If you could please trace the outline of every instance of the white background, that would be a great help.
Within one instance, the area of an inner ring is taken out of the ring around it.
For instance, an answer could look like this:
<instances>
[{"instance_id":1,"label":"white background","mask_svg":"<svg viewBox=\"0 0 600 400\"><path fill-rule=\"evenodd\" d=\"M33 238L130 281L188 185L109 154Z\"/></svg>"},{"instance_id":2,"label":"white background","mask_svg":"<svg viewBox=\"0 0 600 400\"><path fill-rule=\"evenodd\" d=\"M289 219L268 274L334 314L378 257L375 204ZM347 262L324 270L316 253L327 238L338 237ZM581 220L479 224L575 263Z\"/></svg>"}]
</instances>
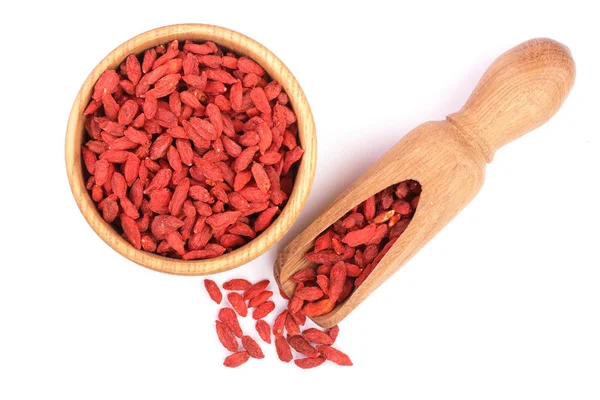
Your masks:
<instances>
[{"instance_id":1,"label":"white background","mask_svg":"<svg viewBox=\"0 0 600 400\"><path fill-rule=\"evenodd\" d=\"M0 399L255 399L333 398L472 399L600 399L600 225L599 52L597 12L579 1L427 2L325 2L181 0L154 2L99 1L61 2L5 2L0 7L1 50L0 73L0 183ZM485 69L503 51L529 38L547 35L570 46L577 65L577 83L560 112L548 124L496 153L480 195L409 263L342 322L337 346L351 356L355 365L348 369L329 364L307 372L279 362L272 347L264 346L267 357L231 371L220 364L227 353L216 340L214 321L218 307L205 296L201 277L171 277L132 264L105 245L86 224L71 196L64 167L64 132L72 102L81 84L98 61L126 39L154 27L183 22L212 23L243 32L267 46L287 64L304 88L313 110L318 132L319 155L316 179L305 209L290 233L268 253L239 269L213 277L219 282L238 275L254 280L271 276L275 254L388 148L412 128L428 120L441 119L461 106Z\"/></svg>"}]
</instances>

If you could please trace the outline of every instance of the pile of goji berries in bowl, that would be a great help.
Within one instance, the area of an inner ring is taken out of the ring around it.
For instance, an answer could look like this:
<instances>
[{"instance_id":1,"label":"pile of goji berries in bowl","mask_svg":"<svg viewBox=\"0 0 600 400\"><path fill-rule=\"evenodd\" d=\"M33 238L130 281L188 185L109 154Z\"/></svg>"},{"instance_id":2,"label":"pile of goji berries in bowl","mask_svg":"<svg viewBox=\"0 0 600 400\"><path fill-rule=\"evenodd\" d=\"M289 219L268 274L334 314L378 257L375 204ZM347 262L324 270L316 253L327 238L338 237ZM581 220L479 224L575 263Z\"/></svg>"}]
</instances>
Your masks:
<instances>
[{"instance_id":1,"label":"pile of goji berries in bowl","mask_svg":"<svg viewBox=\"0 0 600 400\"><path fill-rule=\"evenodd\" d=\"M72 192L85 218L100 237L120 254L141 265L164 272L189 275L211 274L239 266L260 255L288 231L305 203L313 181L316 161L316 135L310 107L298 83L284 64L268 50L248 37L227 29L208 25L187 24L159 28L134 37L110 53L92 72L80 90L70 115L66 140L66 163Z\"/></svg>"}]
</instances>

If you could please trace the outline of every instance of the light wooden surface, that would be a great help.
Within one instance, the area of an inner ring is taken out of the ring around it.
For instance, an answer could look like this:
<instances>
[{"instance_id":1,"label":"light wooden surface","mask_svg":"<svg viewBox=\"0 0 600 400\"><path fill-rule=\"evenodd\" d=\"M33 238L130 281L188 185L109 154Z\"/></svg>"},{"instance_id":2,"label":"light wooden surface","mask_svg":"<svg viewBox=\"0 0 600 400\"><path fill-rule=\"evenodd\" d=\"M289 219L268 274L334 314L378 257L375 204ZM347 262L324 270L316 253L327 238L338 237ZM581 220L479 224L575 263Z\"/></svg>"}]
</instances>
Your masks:
<instances>
[{"instance_id":1,"label":"light wooden surface","mask_svg":"<svg viewBox=\"0 0 600 400\"><path fill-rule=\"evenodd\" d=\"M150 269L173 274L186 275L203 275L225 271L241 265L257 257L268 249L286 233L295 221L304 205L314 178L317 151L315 126L311 110L303 91L289 69L271 52L259 43L239 33L221 27L198 24L182 24L158 28L141 34L123 43L103 59L87 78L80 90L73 105L68 123L65 146L66 165L70 186L74 197L84 217L97 234L111 247L126 258ZM91 96L91 92L97 79L104 70L117 67L130 53L139 53L146 49L174 39L201 41L210 40L240 55L247 56L261 65L271 77L279 82L287 94L297 116L299 137L302 146L305 152L300 164L293 191L283 211L268 229L246 245L231 252L210 260L185 261L168 258L136 249L103 220L85 187L80 150L80 146L85 138L84 119L83 112Z\"/></svg>"},{"instance_id":2,"label":"light wooden surface","mask_svg":"<svg viewBox=\"0 0 600 400\"><path fill-rule=\"evenodd\" d=\"M358 179L327 209L286 247L279 256L274 267L274 275L287 296L293 293L295 286L288 278L300 269L315 267L303 255L313 247L315 238L350 209L375 193L393 184L409 179L418 180L422 186L421 198L412 222L364 283L344 302L328 314L312 319L320 326L329 327L339 323L373 291L410 259L469 203L479 191L484 181L486 162L490 162L498 148L543 124L559 109L574 83L575 67L568 48L550 39L532 39L508 51L495 60L483 76L462 110L449 116L447 121L427 122L412 130Z\"/></svg>"}]
</instances>

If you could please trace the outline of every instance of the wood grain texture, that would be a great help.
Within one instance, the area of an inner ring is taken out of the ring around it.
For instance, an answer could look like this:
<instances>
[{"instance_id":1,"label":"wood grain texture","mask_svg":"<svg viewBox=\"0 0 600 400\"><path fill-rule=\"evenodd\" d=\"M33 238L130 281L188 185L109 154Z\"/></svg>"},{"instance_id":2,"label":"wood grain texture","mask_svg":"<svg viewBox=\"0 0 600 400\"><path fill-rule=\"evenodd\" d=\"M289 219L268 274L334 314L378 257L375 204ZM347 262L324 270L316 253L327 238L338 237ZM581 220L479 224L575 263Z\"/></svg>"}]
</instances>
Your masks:
<instances>
[{"instance_id":1,"label":"wood grain texture","mask_svg":"<svg viewBox=\"0 0 600 400\"><path fill-rule=\"evenodd\" d=\"M304 205L313 182L316 164L316 134L312 112L303 91L295 78L286 66L271 52L259 43L237 32L217 26L197 24L181 24L158 28L141 34L125 42L106 56L90 74L79 91L72 108L68 123L65 145L65 155L68 178L73 195L85 219L102 240L119 253L132 261L151 269L167 273L182 275L203 275L225 271L244 264L257 257L268 249L286 233L295 221ZM271 77L279 82L287 94L298 119L298 131L300 142L305 152L299 166L293 191L284 209L272 225L252 241L230 253L209 260L185 261L168 258L136 249L124 239L102 218L85 187L80 149L85 137L84 120L83 111L90 99L94 84L103 71L116 68L130 53L136 54L156 45L169 42L174 39L200 41L210 40L240 55L247 56L261 65Z\"/></svg>"},{"instance_id":2,"label":"wood grain texture","mask_svg":"<svg viewBox=\"0 0 600 400\"><path fill-rule=\"evenodd\" d=\"M328 314L313 318L314 322L323 327L330 327L340 322L372 292L401 267L427 243L475 197L484 182L486 162L490 162L496 149L544 123L559 109L574 83L575 67L569 51L565 46L548 39L533 39L513 48L496 59L484 75L461 111L449 116L447 121L427 122L414 129L402 139L357 180L326 210L282 251L274 265L274 274L283 291L291 297L296 285L288 279L299 270L316 266L303 256L313 247L315 238L353 207L386 187L408 179L418 180L422 186L421 199L411 223L363 284L344 302Z\"/></svg>"}]
</instances>

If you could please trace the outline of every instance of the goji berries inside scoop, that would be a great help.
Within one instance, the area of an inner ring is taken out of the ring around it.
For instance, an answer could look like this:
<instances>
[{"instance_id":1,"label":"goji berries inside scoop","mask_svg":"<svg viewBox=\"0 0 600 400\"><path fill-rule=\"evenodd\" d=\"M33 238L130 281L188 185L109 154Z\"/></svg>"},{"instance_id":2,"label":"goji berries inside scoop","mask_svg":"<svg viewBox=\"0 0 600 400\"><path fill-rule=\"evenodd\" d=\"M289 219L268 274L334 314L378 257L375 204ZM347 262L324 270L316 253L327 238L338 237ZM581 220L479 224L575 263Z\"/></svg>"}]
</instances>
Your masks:
<instances>
[{"instance_id":1,"label":"goji berries inside scoop","mask_svg":"<svg viewBox=\"0 0 600 400\"><path fill-rule=\"evenodd\" d=\"M414 215L420 198L421 186L417 181L407 180L391 186L370 197L359 205L353 208L320 235L315 241L313 249L305 255L308 260L315 264L314 269L308 268L297 272L289 278L297 284L294 294L289 303L291 312L302 311L307 317L315 317L329 313L334 307L347 299L355 288L359 287L372 272L408 226Z\"/></svg>"},{"instance_id":2,"label":"goji berries inside scoop","mask_svg":"<svg viewBox=\"0 0 600 400\"><path fill-rule=\"evenodd\" d=\"M283 209L292 190L298 163L303 154L298 138L296 116L281 85L269 77L261 66L246 57L239 57L211 42L198 43L173 41L136 55L130 54L116 70L106 70L98 79L85 112L87 137L81 149L84 167L88 174L86 186L104 219L115 227L136 248L166 256L187 260L217 257L246 244L271 225Z\"/></svg>"}]
</instances>

